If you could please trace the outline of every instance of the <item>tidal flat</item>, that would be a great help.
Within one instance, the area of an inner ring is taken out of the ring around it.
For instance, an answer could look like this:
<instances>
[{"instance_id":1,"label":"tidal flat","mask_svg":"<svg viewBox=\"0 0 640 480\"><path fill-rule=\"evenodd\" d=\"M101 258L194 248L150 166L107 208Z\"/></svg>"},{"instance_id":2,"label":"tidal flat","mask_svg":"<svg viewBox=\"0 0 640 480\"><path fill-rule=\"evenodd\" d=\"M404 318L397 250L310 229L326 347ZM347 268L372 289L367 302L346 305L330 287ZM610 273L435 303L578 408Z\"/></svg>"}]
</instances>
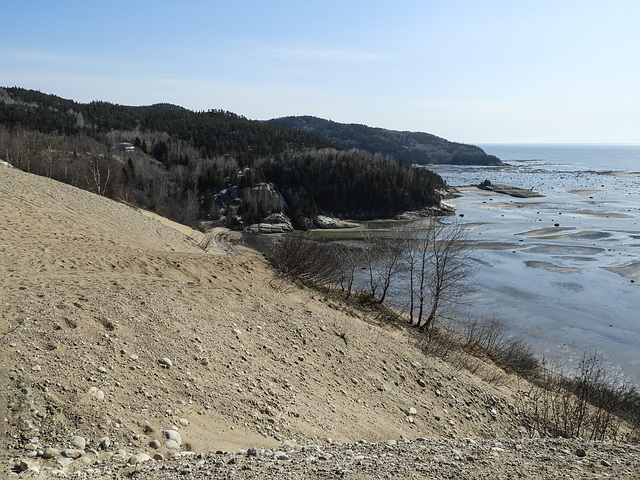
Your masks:
<instances>
[{"instance_id":1,"label":"tidal flat","mask_svg":"<svg viewBox=\"0 0 640 480\"><path fill-rule=\"evenodd\" d=\"M637 175L567 169L560 172L549 167L535 169L523 163L492 168L466 168L446 166L434 168L452 185L458 186L463 196L446 202L455 207L458 219L466 225L469 237L478 249L482 263L475 280L477 289L472 298L472 315L493 316L504 320L511 331L525 338L546 361L569 374L585 353L596 353L602 357L611 380L640 386L640 204L640 183ZM472 186L486 180L533 189L543 194L543 198L520 199L485 191Z\"/></svg>"}]
</instances>

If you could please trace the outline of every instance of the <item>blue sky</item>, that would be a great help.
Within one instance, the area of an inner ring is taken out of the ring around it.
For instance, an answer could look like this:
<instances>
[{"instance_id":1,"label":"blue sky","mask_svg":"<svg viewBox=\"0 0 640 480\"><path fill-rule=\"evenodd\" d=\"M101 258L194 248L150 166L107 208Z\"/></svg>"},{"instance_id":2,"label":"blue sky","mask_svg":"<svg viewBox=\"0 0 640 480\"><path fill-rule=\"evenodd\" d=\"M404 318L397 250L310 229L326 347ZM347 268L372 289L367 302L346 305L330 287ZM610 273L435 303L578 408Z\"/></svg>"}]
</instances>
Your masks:
<instances>
[{"instance_id":1,"label":"blue sky","mask_svg":"<svg viewBox=\"0 0 640 480\"><path fill-rule=\"evenodd\" d=\"M194 110L225 109L257 120L289 115L312 115L347 123L358 123L398 130L426 131L454 141L469 143L514 142L603 142L640 143L640 1L509 0L371 1L350 0L321 2L224 0L208 1L22 1L4 2L0 47L0 85L34 89L82 102L101 100L128 105L143 105L167 101Z\"/></svg>"}]
</instances>

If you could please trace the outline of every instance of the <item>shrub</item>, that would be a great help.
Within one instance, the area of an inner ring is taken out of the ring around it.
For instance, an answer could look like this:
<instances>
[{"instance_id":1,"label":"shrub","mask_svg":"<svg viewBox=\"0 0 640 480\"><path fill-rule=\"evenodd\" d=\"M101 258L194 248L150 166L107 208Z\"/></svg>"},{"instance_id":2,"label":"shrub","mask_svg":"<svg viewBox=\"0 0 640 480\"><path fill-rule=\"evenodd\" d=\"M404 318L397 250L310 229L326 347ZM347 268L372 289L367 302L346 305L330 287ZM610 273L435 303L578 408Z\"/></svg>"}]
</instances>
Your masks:
<instances>
[{"instance_id":1,"label":"shrub","mask_svg":"<svg viewBox=\"0 0 640 480\"><path fill-rule=\"evenodd\" d=\"M299 234L291 234L282 237L274 243L269 257L272 264L278 271L280 277L294 279L313 284L336 284L340 279L342 268L342 260L338 250L328 243L311 240Z\"/></svg>"},{"instance_id":2,"label":"shrub","mask_svg":"<svg viewBox=\"0 0 640 480\"><path fill-rule=\"evenodd\" d=\"M578 366L576 375L572 379L546 368L540 369L535 377L531 379L532 384L528 391L521 391L519 402L532 430L536 430L542 434L569 438L574 437L588 438L592 440L605 440L616 439L624 420L633 430L632 435L638 441L639 427L640 398L634 389L630 389L623 385L615 386L609 383L601 359L595 353L589 356L585 353Z\"/></svg>"}]
</instances>

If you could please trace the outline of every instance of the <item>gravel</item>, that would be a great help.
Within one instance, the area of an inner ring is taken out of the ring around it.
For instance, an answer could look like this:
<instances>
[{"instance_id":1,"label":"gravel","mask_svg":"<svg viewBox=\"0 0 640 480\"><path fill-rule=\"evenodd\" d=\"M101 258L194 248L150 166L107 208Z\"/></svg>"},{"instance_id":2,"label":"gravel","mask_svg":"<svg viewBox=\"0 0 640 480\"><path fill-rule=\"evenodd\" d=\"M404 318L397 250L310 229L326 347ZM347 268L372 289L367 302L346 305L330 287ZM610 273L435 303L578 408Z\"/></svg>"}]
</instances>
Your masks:
<instances>
[{"instance_id":1,"label":"gravel","mask_svg":"<svg viewBox=\"0 0 640 480\"><path fill-rule=\"evenodd\" d=\"M272 450L252 447L238 452L199 454L191 452L181 452L164 461L156 461L142 451L130 456L114 456L109 460L98 461L69 476L75 478L99 479L131 477L138 480L165 479L321 479L336 478L359 479L395 479L510 478L553 479L558 478L578 479L601 478L632 479L640 478L640 446L607 442L597 442L578 439L496 439L488 440L419 438L413 441L405 440L373 443L361 442L350 444L292 446L288 443ZM38 470L41 478L59 478L68 475L62 471L42 469L33 461L22 460L16 463L15 479Z\"/></svg>"}]
</instances>

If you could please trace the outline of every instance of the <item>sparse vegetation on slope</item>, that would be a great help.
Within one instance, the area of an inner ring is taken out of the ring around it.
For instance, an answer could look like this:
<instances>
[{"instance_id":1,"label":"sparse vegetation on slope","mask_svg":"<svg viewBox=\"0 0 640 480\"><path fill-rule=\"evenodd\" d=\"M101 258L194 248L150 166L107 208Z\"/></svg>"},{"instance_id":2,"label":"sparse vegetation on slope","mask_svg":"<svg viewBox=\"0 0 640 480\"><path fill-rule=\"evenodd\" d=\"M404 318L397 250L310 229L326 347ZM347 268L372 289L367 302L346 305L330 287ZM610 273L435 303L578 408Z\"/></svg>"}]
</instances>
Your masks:
<instances>
[{"instance_id":1,"label":"sparse vegetation on slope","mask_svg":"<svg viewBox=\"0 0 640 480\"><path fill-rule=\"evenodd\" d=\"M549 441L532 441L517 404L515 378L506 375L492 376L489 363L481 376L422 352L406 332L383 323L374 311L349 306L319 290L301 289L288 282L273 284L274 274L262 256L233 242L234 234L222 228L208 236L58 182L0 166L1 231L0 280L0 410L6 420L1 423L0 476L50 474L53 468L94 478L132 475L141 478L172 478L176 472L187 478L217 478L230 466L249 467L248 473L259 475L321 476L323 471L374 472L366 464L410 478L432 470L434 453L421 447L429 445L450 464L452 475L470 471L488 476L508 458L527 461L526 472L538 472L537 457L548 453ZM586 449L584 458L572 453L551 456L543 464L549 475L565 472L568 463L577 474L586 468L628 479L640 471L634 446L573 440L551 444L557 449ZM298 454L315 455L318 463L307 464ZM216 246L221 242L236 250L232 256ZM245 454L212 454L208 452L243 450ZM178 462L161 460L179 452ZM289 460L273 456L286 449ZM459 450L461 461L451 452L452 444ZM199 458L183 452L191 450L203 454ZM590 466L593 459L610 465ZM431 444L418 439L435 438Z\"/></svg>"},{"instance_id":2,"label":"sparse vegetation on slope","mask_svg":"<svg viewBox=\"0 0 640 480\"><path fill-rule=\"evenodd\" d=\"M528 390L519 392L518 405L529 432L551 436L582 437L600 441L617 439L620 429L624 427L627 439L640 440L640 423L637 413L640 409L640 397L635 389L610 384L597 355L583 356L574 379L549 370L535 357L532 349L520 338L509 334L501 321L494 318L450 319L443 324L439 310L444 300L458 299L470 274L469 264L471 257L460 230L455 225L445 225L429 220L409 230L401 229L399 237L375 237L365 231L359 246L347 246L335 243L314 241L298 235L284 237L274 244L271 255L272 262L285 278L292 278L316 286L320 285L333 290L335 296L343 301L374 308L377 317L400 327L417 326L416 344L428 356L437 356L476 374L484 375L486 380L495 381L501 377L486 367L485 360L493 363L505 371L502 378L511 373L525 380ZM392 303L397 309L382 306L391 285L401 289L399 282L411 291L401 297L410 299L409 305ZM369 281L354 289L354 274L361 267L367 269ZM430 305L423 317L423 304Z\"/></svg>"}]
</instances>

